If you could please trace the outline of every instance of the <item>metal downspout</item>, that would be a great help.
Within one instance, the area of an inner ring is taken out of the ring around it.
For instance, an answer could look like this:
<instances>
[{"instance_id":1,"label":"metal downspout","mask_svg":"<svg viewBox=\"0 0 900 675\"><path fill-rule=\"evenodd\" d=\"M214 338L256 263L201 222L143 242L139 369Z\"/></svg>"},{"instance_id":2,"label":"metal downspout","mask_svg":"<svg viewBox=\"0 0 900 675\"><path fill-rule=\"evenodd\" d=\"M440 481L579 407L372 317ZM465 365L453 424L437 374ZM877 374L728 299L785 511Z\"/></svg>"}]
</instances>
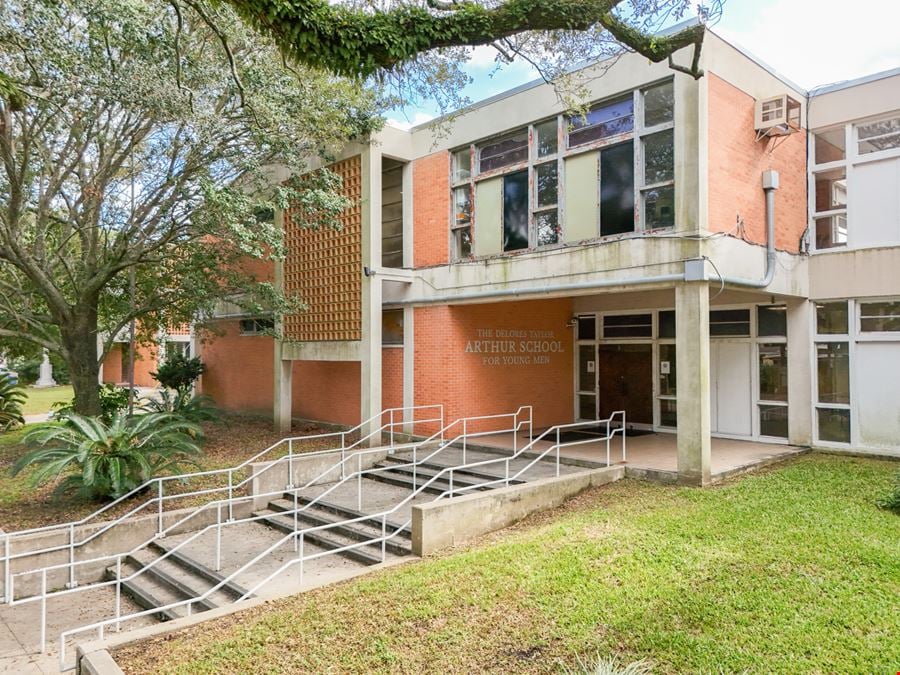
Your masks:
<instances>
[{"instance_id":1,"label":"metal downspout","mask_svg":"<svg viewBox=\"0 0 900 675\"><path fill-rule=\"evenodd\" d=\"M776 266L775 233L775 192L779 186L779 175L777 171L769 170L763 172L762 179L766 202L766 272L762 280L751 280L738 277L731 277L727 276L721 277L722 283L737 285L752 288L765 288L771 283L774 277Z\"/></svg>"}]
</instances>

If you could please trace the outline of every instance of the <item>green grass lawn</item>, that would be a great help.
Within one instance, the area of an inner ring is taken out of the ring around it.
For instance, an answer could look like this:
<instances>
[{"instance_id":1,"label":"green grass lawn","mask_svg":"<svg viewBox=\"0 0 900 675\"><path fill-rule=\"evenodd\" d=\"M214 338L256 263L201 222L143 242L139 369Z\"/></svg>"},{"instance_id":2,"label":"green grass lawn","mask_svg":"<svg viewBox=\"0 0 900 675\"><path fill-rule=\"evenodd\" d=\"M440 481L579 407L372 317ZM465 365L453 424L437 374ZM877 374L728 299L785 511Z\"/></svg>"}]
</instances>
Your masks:
<instances>
[{"instance_id":1,"label":"green grass lawn","mask_svg":"<svg viewBox=\"0 0 900 675\"><path fill-rule=\"evenodd\" d=\"M452 672L555 672L576 666L578 657L615 656L624 661L648 658L656 672L898 672L900 662L900 517L872 505L874 497L889 486L898 463L810 454L782 466L711 489L667 487L628 480L584 493L557 511L537 515L474 546L276 602L120 651L116 656L127 673Z\"/></svg>"},{"instance_id":2,"label":"green grass lawn","mask_svg":"<svg viewBox=\"0 0 900 675\"><path fill-rule=\"evenodd\" d=\"M61 401L69 401L73 396L73 388L69 385L58 386L43 388L25 387L25 391L27 395L27 400L23 408L23 414L28 415L46 413L50 411L52 404Z\"/></svg>"}]
</instances>

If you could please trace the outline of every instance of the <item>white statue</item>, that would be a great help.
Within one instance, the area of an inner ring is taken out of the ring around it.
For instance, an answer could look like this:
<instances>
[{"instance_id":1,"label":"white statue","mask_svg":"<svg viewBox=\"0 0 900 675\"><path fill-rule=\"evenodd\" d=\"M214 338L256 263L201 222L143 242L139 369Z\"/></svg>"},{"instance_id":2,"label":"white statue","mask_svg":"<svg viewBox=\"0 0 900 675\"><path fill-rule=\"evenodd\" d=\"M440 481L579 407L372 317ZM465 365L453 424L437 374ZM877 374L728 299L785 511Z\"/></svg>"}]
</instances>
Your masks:
<instances>
[{"instance_id":1,"label":"white statue","mask_svg":"<svg viewBox=\"0 0 900 675\"><path fill-rule=\"evenodd\" d=\"M57 384L53 378L52 369L52 365L49 358L49 354L47 349L43 349L43 359L40 366L39 377L33 386L38 387L51 387Z\"/></svg>"}]
</instances>

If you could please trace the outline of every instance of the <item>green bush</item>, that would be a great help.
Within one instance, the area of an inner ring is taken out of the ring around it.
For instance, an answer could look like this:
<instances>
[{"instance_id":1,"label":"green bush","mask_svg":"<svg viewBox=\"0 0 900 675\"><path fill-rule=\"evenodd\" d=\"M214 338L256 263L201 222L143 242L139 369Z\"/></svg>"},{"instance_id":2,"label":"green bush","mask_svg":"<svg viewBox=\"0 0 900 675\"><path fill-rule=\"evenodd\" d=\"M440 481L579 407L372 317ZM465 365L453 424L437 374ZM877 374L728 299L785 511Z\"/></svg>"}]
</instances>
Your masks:
<instances>
[{"instance_id":1,"label":"green bush","mask_svg":"<svg viewBox=\"0 0 900 675\"><path fill-rule=\"evenodd\" d=\"M167 357L165 361L160 365L157 371L150 374L164 387L175 390L183 394L190 391L194 383L204 372L205 367L199 357L189 358L178 352Z\"/></svg>"},{"instance_id":2,"label":"green bush","mask_svg":"<svg viewBox=\"0 0 900 675\"><path fill-rule=\"evenodd\" d=\"M185 464L197 465L193 458L201 454L198 438L201 432L197 425L171 414L148 414L129 417L120 412L107 424L98 418L85 417L71 413L59 424L42 424L26 434L22 441L34 448L16 462L12 470L13 476L30 466L38 467L29 480L35 486L58 480L57 492L77 491L81 496L92 499L116 499L158 475L179 471Z\"/></svg>"},{"instance_id":3,"label":"green bush","mask_svg":"<svg viewBox=\"0 0 900 675\"><path fill-rule=\"evenodd\" d=\"M889 510L900 515L900 470L895 475L893 487L890 490L876 500L876 505L881 508Z\"/></svg>"},{"instance_id":4,"label":"green bush","mask_svg":"<svg viewBox=\"0 0 900 675\"><path fill-rule=\"evenodd\" d=\"M218 420L220 416L213 399L206 395L193 396L189 393L176 390L163 389L160 393L158 399L149 399L142 406L144 410L153 413L168 413L177 415L182 418L195 423Z\"/></svg>"},{"instance_id":5,"label":"green bush","mask_svg":"<svg viewBox=\"0 0 900 675\"><path fill-rule=\"evenodd\" d=\"M5 372L0 375L0 431L6 431L24 423L24 418L22 412L23 406L27 399L24 389L13 383L11 379Z\"/></svg>"},{"instance_id":6,"label":"green bush","mask_svg":"<svg viewBox=\"0 0 900 675\"><path fill-rule=\"evenodd\" d=\"M106 383L99 388L101 412L100 417L104 423L109 424L121 412L126 410L128 406L128 388ZM55 417L64 417L74 413L74 399L67 401L54 403L51 407ZM134 389L134 397L136 401L138 392Z\"/></svg>"}]
</instances>

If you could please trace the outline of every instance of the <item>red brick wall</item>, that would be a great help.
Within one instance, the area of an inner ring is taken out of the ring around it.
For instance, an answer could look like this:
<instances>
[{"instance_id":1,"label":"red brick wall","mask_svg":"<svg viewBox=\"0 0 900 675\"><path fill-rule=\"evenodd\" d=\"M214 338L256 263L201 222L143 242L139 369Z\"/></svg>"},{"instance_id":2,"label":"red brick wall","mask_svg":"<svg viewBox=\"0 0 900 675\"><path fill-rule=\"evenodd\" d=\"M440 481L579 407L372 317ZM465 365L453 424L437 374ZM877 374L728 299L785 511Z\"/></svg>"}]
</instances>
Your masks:
<instances>
[{"instance_id":1,"label":"red brick wall","mask_svg":"<svg viewBox=\"0 0 900 675\"><path fill-rule=\"evenodd\" d=\"M414 265L418 267L443 264L448 262L450 192L449 181L450 160L448 151L441 151L413 161L413 173Z\"/></svg>"},{"instance_id":2,"label":"red brick wall","mask_svg":"<svg viewBox=\"0 0 900 675\"><path fill-rule=\"evenodd\" d=\"M292 406L293 416L354 426L360 422L360 407L361 371L359 362L329 361L294 361Z\"/></svg>"},{"instance_id":3,"label":"red brick wall","mask_svg":"<svg viewBox=\"0 0 900 675\"><path fill-rule=\"evenodd\" d=\"M428 307L415 309L415 402L420 405L445 403L445 418L450 421L458 417L513 412L519 405L534 405L535 428L573 421L573 355L571 330L565 326L572 313L571 299L559 299L448 307ZM528 342L533 339L559 343L560 352L549 354L549 364L534 364L534 356L520 350L522 340ZM477 341L515 342L515 353L482 353L475 352ZM511 337L496 335L498 331L553 331L553 337ZM503 357L530 357L533 363L513 365L503 363ZM490 336L479 336L477 330L489 330L495 332ZM499 357L497 366L484 361Z\"/></svg>"},{"instance_id":4,"label":"red brick wall","mask_svg":"<svg viewBox=\"0 0 900 675\"><path fill-rule=\"evenodd\" d=\"M116 343L109 351L103 361L103 371L102 375L104 383L124 384L128 381L127 362L128 343ZM135 385L139 387L158 387L158 382L149 374L156 371L158 363L157 358L158 349L154 346L138 345L135 356ZM126 367L122 367L125 360Z\"/></svg>"},{"instance_id":5,"label":"red brick wall","mask_svg":"<svg viewBox=\"0 0 900 675\"><path fill-rule=\"evenodd\" d=\"M240 336L240 323L236 320L219 322L218 328L224 333L201 345L200 354L206 368L201 380L201 391L212 397L218 406L224 409L272 414L273 408L273 397L274 377L273 373L274 339L268 336Z\"/></svg>"},{"instance_id":6,"label":"red brick wall","mask_svg":"<svg viewBox=\"0 0 900 675\"><path fill-rule=\"evenodd\" d=\"M776 248L797 253L800 238L807 226L806 177L806 134L804 130L777 141L777 147L772 151L773 141L756 141L754 126L754 98L713 74L708 72L709 128L709 229L713 232L726 232L734 229L737 213L743 218L746 238L754 243L765 244L765 199L760 176L765 169L776 169L780 175L780 187L776 192Z\"/></svg>"},{"instance_id":7,"label":"red brick wall","mask_svg":"<svg viewBox=\"0 0 900 675\"><path fill-rule=\"evenodd\" d=\"M403 347L383 347L382 352L382 409L393 408L403 407Z\"/></svg>"}]
</instances>

